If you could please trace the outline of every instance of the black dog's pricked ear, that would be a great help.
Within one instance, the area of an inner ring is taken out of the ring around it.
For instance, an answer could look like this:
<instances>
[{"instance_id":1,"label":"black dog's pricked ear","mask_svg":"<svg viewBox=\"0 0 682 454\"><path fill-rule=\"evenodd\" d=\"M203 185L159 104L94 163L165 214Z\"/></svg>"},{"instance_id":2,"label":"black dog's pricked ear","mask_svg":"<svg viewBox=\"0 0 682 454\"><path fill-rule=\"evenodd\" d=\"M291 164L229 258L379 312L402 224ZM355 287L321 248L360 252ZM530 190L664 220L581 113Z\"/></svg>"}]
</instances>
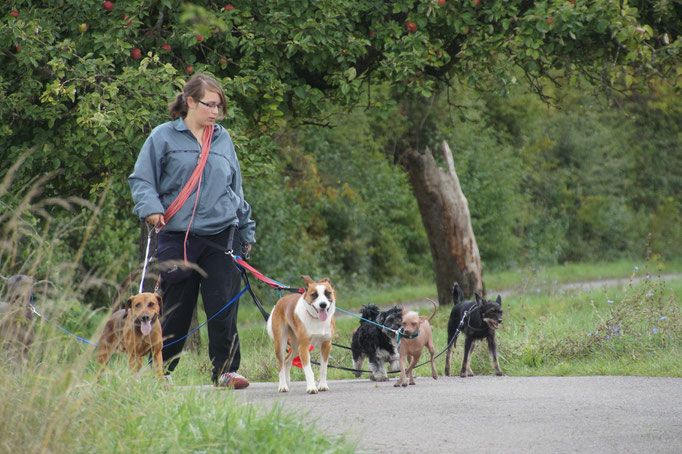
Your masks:
<instances>
[{"instance_id":1,"label":"black dog's pricked ear","mask_svg":"<svg viewBox=\"0 0 682 454\"><path fill-rule=\"evenodd\" d=\"M476 301L479 306L483 305L485 301L483 299L479 294L475 292L474 294L475 296Z\"/></svg>"},{"instance_id":2,"label":"black dog's pricked ear","mask_svg":"<svg viewBox=\"0 0 682 454\"><path fill-rule=\"evenodd\" d=\"M462 301L464 299L463 292L461 288L458 283L459 282L455 282L453 288L452 292L453 304L455 305Z\"/></svg>"},{"instance_id":3,"label":"black dog's pricked ear","mask_svg":"<svg viewBox=\"0 0 682 454\"><path fill-rule=\"evenodd\" d=\"M501 307L502 303L501 297L499 294L496 299L496 303L498 303Z\"/></svg>"}]
</instances>

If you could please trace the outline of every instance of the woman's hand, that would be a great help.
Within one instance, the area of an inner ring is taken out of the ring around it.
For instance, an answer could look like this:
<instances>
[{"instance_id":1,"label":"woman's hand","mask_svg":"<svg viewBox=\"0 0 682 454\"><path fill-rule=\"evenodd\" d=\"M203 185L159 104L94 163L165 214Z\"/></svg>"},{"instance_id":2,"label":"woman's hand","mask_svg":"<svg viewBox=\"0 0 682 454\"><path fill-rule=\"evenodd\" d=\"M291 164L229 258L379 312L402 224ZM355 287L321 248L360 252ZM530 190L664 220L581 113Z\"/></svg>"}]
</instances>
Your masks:
<instances>
[{"instance_id":1,"label":"woman's hand","mask_svg":"<svg viewBox=\"0 0 682 454\"><path fill-rule=\"evenodd\" d=\"M162 213L155 213L146 217L145 220L147 223L152 225L156 227L157 226L161 226L165 225L165 222L164 217Z\"/></svg>"}]
</instances>

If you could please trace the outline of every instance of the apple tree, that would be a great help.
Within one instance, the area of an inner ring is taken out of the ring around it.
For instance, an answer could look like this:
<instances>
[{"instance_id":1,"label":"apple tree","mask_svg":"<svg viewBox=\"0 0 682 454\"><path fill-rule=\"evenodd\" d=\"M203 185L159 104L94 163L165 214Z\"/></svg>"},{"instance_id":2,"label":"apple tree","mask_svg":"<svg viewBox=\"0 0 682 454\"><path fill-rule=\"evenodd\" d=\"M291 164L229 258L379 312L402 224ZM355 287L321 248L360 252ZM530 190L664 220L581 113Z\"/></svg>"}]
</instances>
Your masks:
<instances>
[{"instance_id":1,"label":"apple tree","mask_svg":"<svg viewBox=\"0 0 682 454\"><path fill-rule=\"evenodd\" d=\"M401 105L401 127L387 156L411 173L411 181L431 243L440 303L448 301L453 279L460 280L467 295L484 286L479 272L473 279L463 276L462 242L456 228L444 225L444 219L456 218L457 207L445 202L441 219L429 208L434 197L450 201L448 182L435 186L421 163L438 144L437 124L428 101L454 82L503 93L511 86L526 82L542 96L551 99L551 84L583 84L594 92L613 95L645 88L651 77L678 84L682 5L674 1L561 0L557 1L501 0L332 0L281 2L261 0L194 1L156 0L113 0L101 3L84 0L12 0L0 14L0 160L8 164L26 150L32 150L16 179L20 186L45 170L57 174L45 190L61 196L80 195L95 201L109 184L115 196L109 213L130 215L125 178L148 131L167 117L163 107L191 73L206 70L221 79L231 104L227 119L245 169L255 174L267 169L275 154L272 138L278 131L305 123L326 124L324 114L330 105L367 106ZM112 253L105 246L92 253Z\"/></svg>"}]
</instances>

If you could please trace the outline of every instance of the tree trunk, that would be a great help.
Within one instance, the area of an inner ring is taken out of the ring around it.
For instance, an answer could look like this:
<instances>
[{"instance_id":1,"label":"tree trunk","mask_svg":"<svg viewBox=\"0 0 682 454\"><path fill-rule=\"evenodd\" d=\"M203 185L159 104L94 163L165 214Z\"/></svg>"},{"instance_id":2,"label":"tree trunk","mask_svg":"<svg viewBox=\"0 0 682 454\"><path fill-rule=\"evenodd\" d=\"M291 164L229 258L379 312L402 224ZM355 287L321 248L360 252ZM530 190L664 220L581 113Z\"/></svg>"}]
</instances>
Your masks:
<instances>
[{"instance_id":1,"label":"tree trunk","mask_svg":"<svg viewBox=\"0 0 682 454\"><path fill-rule=\"evenodd\" d=\"M403 156L403 164L408 172L413 191L417 201L429 241L435 272L439 305L452 304L452 290L454 283L458 282L467 298L472 296L474 292L484 293L480 255L471 224L467 199L462 192L454 166L451 152L447 143L443 141L443 152L448 165L448 171L442 170L437 164L428 146L423 154L414 149L408 149Z\"/></svg>"}]
</instances>

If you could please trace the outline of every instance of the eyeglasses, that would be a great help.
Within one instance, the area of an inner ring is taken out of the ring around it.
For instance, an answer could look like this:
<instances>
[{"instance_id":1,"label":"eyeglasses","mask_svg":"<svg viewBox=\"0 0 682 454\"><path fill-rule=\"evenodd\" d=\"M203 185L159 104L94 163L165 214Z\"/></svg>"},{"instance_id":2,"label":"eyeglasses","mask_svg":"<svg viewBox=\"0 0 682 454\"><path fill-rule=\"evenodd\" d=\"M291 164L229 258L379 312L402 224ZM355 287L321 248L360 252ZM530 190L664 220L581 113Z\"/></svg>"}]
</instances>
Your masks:
<instances>
[{"instance_id":1,"label":"eyeglasses","mask_svg":"<svg viewBox=\"0 0 682 454\"><path fill-rule=\"evenodd\" d=\"M220 110L222 107L222 103L207 103L200 100L196 100L200 103L212 110L212 109L216 108Z\"/></svg>"}]
</instances>

